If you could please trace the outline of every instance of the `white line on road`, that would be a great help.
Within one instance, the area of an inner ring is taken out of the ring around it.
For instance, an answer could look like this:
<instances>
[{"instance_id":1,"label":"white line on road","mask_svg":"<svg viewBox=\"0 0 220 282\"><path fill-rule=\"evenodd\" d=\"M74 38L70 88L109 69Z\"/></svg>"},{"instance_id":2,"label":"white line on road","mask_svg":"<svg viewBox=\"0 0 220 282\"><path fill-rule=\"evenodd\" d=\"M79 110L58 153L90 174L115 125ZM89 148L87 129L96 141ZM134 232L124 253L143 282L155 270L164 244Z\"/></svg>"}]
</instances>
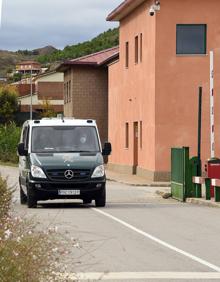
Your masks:
<instances>
[{"instance_id":1,"label":"white line on road","mask_svg":"<svg viewBox=\"0 0 220 282\"><path fill-rule=\"evenodd\" d=\"M91 208L95 211L115 221L132 230L155 242L178 253L189 258L218 272L220 272L220 267L217 266L196 256L189 253L159 239L154 236L139 229L129 224L124 221L109 214L99 209L93 208Z\"/></svg>"},{"instance_id":2,"label":"white line on road","mask_svg":"<svg viewBox=\"0 0 220 282\"><path fill-rule=\"evenodd\" d=\"M60 280L60 281L68 279L68 281L95 281L112 280L116 280L123 281L121 280L130 281L136 279L134 280L145 279L143 280L151 279L178 280L176 279L185 280L189 280L187 279L194 280L208 279L211 280L220 280L220 273L206 272L150 272L110 272L108 273L69 273L64 274L60 273L57 273L57 278L61 279Z\"/></svg>"}]
</instances>

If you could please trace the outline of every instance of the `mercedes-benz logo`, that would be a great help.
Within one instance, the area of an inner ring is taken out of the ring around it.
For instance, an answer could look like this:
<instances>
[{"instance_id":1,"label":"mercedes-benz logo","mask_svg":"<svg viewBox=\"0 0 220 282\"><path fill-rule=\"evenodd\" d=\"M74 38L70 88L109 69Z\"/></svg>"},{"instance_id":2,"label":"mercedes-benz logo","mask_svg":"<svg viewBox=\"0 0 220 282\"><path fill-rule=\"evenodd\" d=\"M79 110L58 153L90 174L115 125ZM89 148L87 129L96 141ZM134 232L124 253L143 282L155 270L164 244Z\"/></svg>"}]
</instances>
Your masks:
<instances>
[{"instance_id":1,"label":"mercedes-benz logo","mask_svg":"<svg viewBox=\"0 0 220 282\"><path fill-rule=\"evenodd\" d=\"M74 172L71 170L66 170L64 174L65 178L70 179L72 179L74 176Z\"/></svg>"}]
</instances>

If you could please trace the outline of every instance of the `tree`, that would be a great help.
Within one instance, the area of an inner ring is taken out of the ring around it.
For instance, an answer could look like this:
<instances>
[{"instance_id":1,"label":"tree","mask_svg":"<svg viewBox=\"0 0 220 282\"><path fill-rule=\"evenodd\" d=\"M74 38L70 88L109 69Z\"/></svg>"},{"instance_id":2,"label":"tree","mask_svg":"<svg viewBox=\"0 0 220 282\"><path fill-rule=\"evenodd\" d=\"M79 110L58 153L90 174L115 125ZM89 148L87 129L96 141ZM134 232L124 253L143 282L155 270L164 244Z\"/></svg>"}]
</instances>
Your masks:
<instances>
[{"instance_id":1,"label":"tree","mask_svg":"<svg viewBox=\"0 0 220 282\"><path fill-rule=\"evenodd\" d=\"M15 112L18 110L18 95L16 90L14 87L10 86L6 85L8 86L0 86L0 121L3 123L8 123L11 121L13 121Z\"/></svg>"},{"instance_id":2,"label":"tree","mask_svg":"<svg viewBox=\"0 0 220 282\"><path fill-rule=\"evenodd\" d=\"M56 114L54 110L52 104L51 106L50 100L46 99L44 99L42 103L42 113L40 114L41 118L48 117L48 118L55 117L56 117Z\"/></svg>"}]
</instances>

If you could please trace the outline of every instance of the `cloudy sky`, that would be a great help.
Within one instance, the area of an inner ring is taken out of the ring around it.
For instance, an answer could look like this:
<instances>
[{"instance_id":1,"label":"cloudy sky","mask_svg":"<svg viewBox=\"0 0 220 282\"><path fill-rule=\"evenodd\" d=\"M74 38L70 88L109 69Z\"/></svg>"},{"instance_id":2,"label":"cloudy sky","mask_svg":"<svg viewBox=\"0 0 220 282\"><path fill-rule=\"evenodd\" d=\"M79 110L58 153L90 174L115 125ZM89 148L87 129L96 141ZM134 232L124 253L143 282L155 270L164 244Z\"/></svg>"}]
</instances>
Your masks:
<instances>
[{"instance_id":1,"label":"cloudy sky","mask_svg":"<svg viewBox=\"0 0 220 282\"><path fill-rule=\"evenodd\" d=\"M62 48L69 45L91 39L95 36L109 28L117 27L117 23L110 23L105 20L106 16L117 6L124 1L120 0L3 0L2 19L2 24L0 30L0 49L8 50L29 49L33 49L46 46L47 45L52 45L57 48Z\"/></svg>"}]
</instances>

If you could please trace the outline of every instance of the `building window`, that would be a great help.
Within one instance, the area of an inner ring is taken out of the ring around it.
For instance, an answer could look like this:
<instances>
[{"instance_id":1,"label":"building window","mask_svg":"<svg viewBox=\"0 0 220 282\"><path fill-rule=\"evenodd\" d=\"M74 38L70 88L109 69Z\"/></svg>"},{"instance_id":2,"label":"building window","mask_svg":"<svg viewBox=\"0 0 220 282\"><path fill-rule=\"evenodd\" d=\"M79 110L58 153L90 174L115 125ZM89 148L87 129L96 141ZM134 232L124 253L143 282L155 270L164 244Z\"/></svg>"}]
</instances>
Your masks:
<instances>
[{"instance_id":1,"label":"building window","mask_svg":"<svg viewBox=\"0 0 220 282\"><path fill-rule=\"evenodd\" d=\"M129 42L126 42L125 47L125 65L127 69L129 66Z\"/></svg>"},{"instance_id":2,"label":"building window","mask_svg":"<svg viewBox=\"0 0 220 282\"><path fill-rule=\"evenodd\" d=\"M125 126L125 148L128 149L129 147L129 123L126 123Z\"/></svg>"},{"instance_id":3,"label":"building window","mask_svg":"<svg viewBox=\"0 0 220 282\"><path fill-rule=\"evenodd\" d=\"M139 54L139 47L138 36L136 36L135 39L135 63L138 64Z\"/></svg>"},{"instance_id":4,"label":"building window","mask_svg":"<svg viewBox=\"0 0 220 282\"><path fill-rule=\"evenodd\" d=\"M140 121L140 147L142 150L142 143L143 145L142 140L142 121Z\"/></svg>"},{"instance_id":5,"label":"building window","mask_svg":"<svg viewBox=\"0 0 220 282\"><path fill-rule=\"evenodd\" d=\"M140 37L140 62L142 62L142 60L143 54L142 56L143 48L143 36L141 32Z\"/></svg>"},{"instance_id":6,"label":"building window","mask_svg":"<svg viewBox=\"0 0 220 282\"><path fill-rule=\"evenodd\" d=\"M177 24L176 37L177 44L176 49L176 53L179 54L206 54L206 40L207 26L204 24Z\"/></svg>"},{"instance_id":7,"label":"building window","mask_svg":"<svg viewBox=\"0 0 220 282\"><path fill-rule=\"evenodd\" d=\"M69 102L71 102L71 81L69 81Z\"/></svg>"},{"instance_id":8,"label":"building window","mask_svg":"<svg viewBox=\"0 0 220 282\"><path fill-rule=\"evenodd\" d=\"M64 104L66 104L67 100L66 86L66 83L64 83Z\"/></svg>"},{"instance_id":9,"label":"building window","mask_svg":"<svg viewBox=\"0 0 220 282\"><path fill-rule=\"evenodd\" d=\"M68 96L69 98L68 88L69 90L68 85L68 81L66 84L66 103L68 103L68 98L69 100Z\"/></svg>"}]
</instances>

